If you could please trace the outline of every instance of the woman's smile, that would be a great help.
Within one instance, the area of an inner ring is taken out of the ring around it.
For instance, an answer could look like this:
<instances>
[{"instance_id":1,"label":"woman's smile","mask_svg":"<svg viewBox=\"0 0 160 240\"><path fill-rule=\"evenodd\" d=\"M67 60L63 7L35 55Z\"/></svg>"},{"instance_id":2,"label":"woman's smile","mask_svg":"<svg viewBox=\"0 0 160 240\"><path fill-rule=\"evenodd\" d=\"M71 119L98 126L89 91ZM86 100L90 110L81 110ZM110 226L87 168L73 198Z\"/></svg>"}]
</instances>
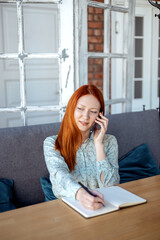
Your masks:
<instances>
[{"instance_id":1,"label":"woman's smile","mask_svg":"<svg viewBox=\"0 0 160 240\"><path fill-rule=\"evenodd\" d=\"M79 121L83 126L87 126L89 123L84 121Z\"/></svg>"}]
</instances>

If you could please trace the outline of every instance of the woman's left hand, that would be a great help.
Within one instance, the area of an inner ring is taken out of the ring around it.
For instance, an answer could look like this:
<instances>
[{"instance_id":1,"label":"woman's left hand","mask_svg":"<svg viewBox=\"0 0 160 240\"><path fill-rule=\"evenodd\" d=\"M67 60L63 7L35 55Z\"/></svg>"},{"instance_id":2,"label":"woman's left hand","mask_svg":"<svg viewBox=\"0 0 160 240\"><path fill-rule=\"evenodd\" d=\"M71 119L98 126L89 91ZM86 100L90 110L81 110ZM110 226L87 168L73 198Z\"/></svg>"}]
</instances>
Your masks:
<instances>
[{"instance_id":1,"label":"woman's left hand","mask_svg":"<svg viewBox=\"0 0 160 240\"><path fill-rule=\"evenodd\" d=\"M99 113L99 115L96 119L95 122L99 125L100 125L101 128L99 129L100 130L96 129L94 135L94 139L95 145L100 144L102 144L104 137L108 127L108 120L104 115L103 117L102 113Z\"/></svg>"}]
</instances>

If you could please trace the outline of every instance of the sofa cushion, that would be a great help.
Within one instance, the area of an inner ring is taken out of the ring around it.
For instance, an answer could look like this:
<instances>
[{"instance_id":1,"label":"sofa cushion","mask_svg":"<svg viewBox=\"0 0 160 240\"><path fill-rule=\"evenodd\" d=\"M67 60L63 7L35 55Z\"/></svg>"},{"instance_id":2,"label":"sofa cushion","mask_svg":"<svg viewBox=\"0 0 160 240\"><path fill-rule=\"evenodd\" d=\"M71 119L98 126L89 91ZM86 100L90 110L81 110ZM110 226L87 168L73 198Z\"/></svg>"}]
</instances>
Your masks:
<instances>
[{"instance_id":1,"label":"sofa cushion","mask_svg":"<svg viewBox=\"0 0 160 240\"><path fill-rule=\"evenodd\" d=\"M55 195L53 193L52 189L52 185L49 178L45 177L47 178L42 178L41 176L40 180L43 192L44 192L45 197L45 201L49 201L57 199Z\"/></svg>"},{"instance_id":2,"label":"sofa cushion","mask_svg":"<svg viewBox=\"0 0 160 240\"><path fill-rule=\"evenodd\" d=\"M151 154L147 144L143 144L135 148L124 156L119 159L119 165L120 183L122 183L127 182L135 180L152 176L160 174L160 170L154 160Z\"/></svg>"},{"instance_id":3,"label":"sofa cushion","mask_svg":"<svg viewBox=\"0 0 160 240\"><path fill-rule=\"evenodd\" d=\"M14 182L13 180L5 179L0 179L0 212L2 212L11 210L16 209L16 207L13 202L13 186Z\"/></svg>"}]
</instances>

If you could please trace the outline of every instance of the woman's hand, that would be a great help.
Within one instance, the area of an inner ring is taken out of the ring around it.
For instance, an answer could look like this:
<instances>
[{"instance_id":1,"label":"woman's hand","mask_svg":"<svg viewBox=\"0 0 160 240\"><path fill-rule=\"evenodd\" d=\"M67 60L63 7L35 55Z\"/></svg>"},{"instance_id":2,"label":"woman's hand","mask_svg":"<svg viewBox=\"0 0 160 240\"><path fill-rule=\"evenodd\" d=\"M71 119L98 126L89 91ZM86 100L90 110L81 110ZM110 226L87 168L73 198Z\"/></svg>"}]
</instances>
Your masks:
<instances>
[{"instance_id":1,"label":"woman's hand","mask_svg":"<svg viewBox=\"0 0 160 240\"><path fill-rule=\"evenodd\" d=\"M76 195L76 199L81 202L84 207L90 210L94 210L98 209L102 207L104 203L104 196L102 194L95 190L90 191L97 196L95 197L93 196L88 193L85 189L81 188L77 191Z\"/></svg>"},{"instance_id":2,"label":"woman's hand","mask_svg":"<svg viewBox=\"0 0 160 240\"><path fill-rule=\"evenodd\" d=\"M103 117L102 113L99 113L99 115L96 119L95 122L99 125L100 125L101 128L98 130L99 129L95 130L94 137L94 141L95 145L102 144L104 137L108 127L108 120L104 115Z\"/></svg>"},{"instance_id":3,"label":"woman's hand","mask_svg":"<svg viewBox=\"0 0 160 240\"><path fill-rule=\"evenodd\" d=\"M96 152L96 159L97 161L101 161L105 159L106 157L106 155L103 142L104 137L108 127L108 119L100 113L99 116L101 117L96 117L98 118L94 121L102 127L100 129L95 131L94 136L94 141ZM101 180L103 183L103 171L101 174Z\"/></svg>"}]
</instances>

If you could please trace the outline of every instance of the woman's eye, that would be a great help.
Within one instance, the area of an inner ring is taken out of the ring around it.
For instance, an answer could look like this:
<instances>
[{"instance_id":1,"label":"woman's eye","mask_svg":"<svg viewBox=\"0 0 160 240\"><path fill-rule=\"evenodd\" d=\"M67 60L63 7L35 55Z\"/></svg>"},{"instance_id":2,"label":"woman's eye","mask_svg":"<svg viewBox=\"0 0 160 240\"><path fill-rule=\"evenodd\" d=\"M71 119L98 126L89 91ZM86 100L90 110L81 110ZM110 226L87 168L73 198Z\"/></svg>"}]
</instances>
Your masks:
<instances>
[{"instance_id":1,"label":"woman's eye","mask_svg":"<svg viewBox=\"0 0 160 240\"><path fill-rule=\"evenodd\" d=\"M97 114L97 112L93 111L89 111L93 114Z\"/></svg>"},{"instance_id":2,"label":"woman's eye","mask_svg":"<svg viewBox=\"0 0 160 240\"><path fill-rule=\"evenodd\" d=\"M82 108L78 107L77 109L81 111L84 110Z\"/></svg>"}]
</instances>

